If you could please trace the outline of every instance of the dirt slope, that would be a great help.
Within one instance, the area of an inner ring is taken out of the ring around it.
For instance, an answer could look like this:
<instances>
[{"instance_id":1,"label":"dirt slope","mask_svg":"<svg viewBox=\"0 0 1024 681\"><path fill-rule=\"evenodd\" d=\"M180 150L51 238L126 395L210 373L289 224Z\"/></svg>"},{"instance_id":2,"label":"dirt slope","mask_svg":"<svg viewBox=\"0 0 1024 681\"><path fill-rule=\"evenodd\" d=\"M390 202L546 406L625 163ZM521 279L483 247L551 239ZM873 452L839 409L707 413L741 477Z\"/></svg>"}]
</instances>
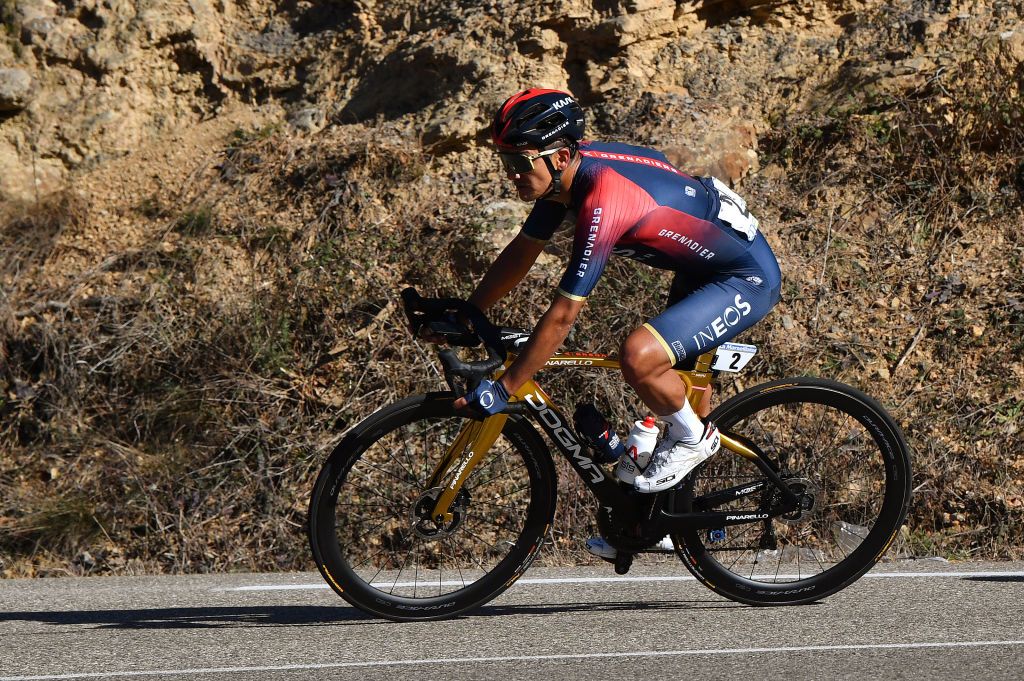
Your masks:
<instances>
[{"instance_id":1,"label":"dirt slope","mask_svg":"<svg viewBox=\"0 0 1024 681\"><path fill-rule=\"evenodd\" d=\"M440 382L422 365L427 351L405 338L394 301L401 285L465 295L528 210L512 198L486 146L489 113L510 93L529 85L568 88L585 104L592 137L656 145L687 171L725 178L748 197L784 267L784 302L745 339L762 347L760 358L732 389L788 374L811 373L836 377L871 392L895 412L913 444L918 471L913 517L899 551L909 555L1020 556L1024 511L1024 369L1023 108L1024 3L1011 1L812 2L639 0L382 2L4 0L0 2L0 249L0 560L5 574L308 568L302 529L307 491L320 458L345 427L389 399ZM617 262L590 302L573 341L578 347L613 352L623 333L657 311L667 283L662 275ZM567 253L557 241L510 304L505 322L536 322ZM566 487L549 561L578 559L578 537L589 530L589 503L563 474ZM625 427L636 405L615 381L603 378L599 389ZM552 393L572 389L552 376Z\"/></svg>"}]
</instances>

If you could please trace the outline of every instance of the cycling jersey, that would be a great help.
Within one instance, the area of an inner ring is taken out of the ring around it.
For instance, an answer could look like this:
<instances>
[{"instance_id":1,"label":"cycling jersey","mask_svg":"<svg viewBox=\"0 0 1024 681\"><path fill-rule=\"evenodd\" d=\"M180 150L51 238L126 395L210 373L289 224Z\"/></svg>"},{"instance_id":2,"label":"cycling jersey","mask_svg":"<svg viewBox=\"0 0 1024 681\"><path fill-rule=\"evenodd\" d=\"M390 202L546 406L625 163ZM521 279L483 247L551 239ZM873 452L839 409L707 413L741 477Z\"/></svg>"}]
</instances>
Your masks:
<instances>
[{"instance_id":1,"label":"cycling jersey","mask_svg":"<svg viewBox=\"0 0 1024 681\"><path fill-rule=\"evenodd\" d=\"M630 258L660 269L676 271L679 284L672 288L691 292L647 326L677 361L725 342L763 317L778 300L781 276L775 259L762 234L755 232L756 220L735 229L720 218L724 207L747 214L741 200L711 178L694 178L677 169L657 150L618 143L582 142L579 150L581 160L573 178L569 206L549 200L537 200L520 233L537 241L548 241L567 216L576 215L572 255L557 290L566 297L582 301L592 292L611 254Z\"/></svg>"}]
</instances>

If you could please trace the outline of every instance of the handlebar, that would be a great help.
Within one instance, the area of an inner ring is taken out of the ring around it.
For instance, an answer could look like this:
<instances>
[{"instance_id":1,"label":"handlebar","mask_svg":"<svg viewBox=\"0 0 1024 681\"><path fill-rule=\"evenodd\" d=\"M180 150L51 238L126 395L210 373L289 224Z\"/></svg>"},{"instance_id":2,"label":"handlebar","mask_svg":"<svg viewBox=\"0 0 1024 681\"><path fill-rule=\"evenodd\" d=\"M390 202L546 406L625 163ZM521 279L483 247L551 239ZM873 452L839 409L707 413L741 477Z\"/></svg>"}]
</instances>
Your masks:
<instances>
[{"instance_id":1,"label":"handlebar","mask_svg":"<svg viewBox=\"0 0 1024 681\"><path fill-rule=\"evenodd\" d=\"M497 327L493 325L477 307L467 301L453 298L423 298L414 288L408 287L401 292L404 309L410 323L410 330L416 338L424 326L433 332L444 337L453 346L476 347L482 342L488 355L487 359L468 362L461 360L452 349L441 350L439 354L447 383L457 395L461 395L472 390L506 361L507 355ZM471 328L466 327L458 318L459 314L470 322ZM465 386L456 384L457 377L465 380Z\"/></svg>"}]
</instances>

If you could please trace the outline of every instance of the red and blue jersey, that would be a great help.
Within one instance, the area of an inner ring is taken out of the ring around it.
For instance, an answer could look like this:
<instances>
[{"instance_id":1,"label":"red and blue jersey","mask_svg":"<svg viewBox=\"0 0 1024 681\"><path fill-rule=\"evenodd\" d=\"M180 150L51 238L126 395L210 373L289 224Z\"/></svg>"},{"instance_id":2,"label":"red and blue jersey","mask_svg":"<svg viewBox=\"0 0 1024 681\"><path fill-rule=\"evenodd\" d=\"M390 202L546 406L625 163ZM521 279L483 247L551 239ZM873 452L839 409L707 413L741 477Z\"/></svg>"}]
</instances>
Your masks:
<instances>
[{"instance_id":1,"label":"red and blue jersey","mask_svg":"<svg viewBox=\"0 0 1024 681\"><path fill-rule=\"evenodd\" d=\"M652 149L618 143L584 142L580 145L581 162L574 175L569 206L546 200L537 201L521 231L523 235L541 241L548 241L570 212L575 214L575 234L571 258L559 285L559 291L569 298L584 299L592 292L611 254L632 258L657 268L671 270L698 280L726 271L747 252L752 242L719 220L720 198L709 178L694 178L675 168L662 153Z\"/></svg>"}]
</instances>

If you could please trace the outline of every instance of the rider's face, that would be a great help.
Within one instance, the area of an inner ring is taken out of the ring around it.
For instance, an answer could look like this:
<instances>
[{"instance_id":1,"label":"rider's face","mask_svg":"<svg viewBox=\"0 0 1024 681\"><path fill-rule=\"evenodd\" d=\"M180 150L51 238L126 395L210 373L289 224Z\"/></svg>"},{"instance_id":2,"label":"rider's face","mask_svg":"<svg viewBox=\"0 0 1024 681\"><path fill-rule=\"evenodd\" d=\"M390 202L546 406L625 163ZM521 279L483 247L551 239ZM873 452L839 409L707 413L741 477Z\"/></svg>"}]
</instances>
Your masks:
<instances>
[{"instance_id":1,"label":"rider's face","mask_svg":"<svg viewBox=\"0 0 1024 681\"><path fill-rule=\"evenodd\" d=\"M543 158L535 158L532 170L524 172L517 172L511 169L505 171L507 177L514 183L519 198L524 201L533 201L539 199L549 188L552 178L551 174ZM536 156L540 151L536 149L518 149L515 153L524 154L528 156ZM551 160L558 167L559 160L556 155L552 155Z\"/></svg>"}]
</instances>

